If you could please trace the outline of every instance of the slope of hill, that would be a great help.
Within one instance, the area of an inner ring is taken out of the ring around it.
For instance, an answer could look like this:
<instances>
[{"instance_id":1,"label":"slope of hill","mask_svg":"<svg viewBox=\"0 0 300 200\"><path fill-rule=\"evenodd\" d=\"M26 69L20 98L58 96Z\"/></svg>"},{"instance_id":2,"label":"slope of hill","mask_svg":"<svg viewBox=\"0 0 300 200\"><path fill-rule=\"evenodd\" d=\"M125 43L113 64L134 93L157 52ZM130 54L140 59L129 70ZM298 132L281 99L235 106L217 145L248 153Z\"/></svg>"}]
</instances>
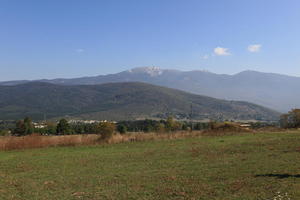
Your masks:
<instances>
[{"instance_id":1,"label":"slope of hill","mask_svg":"<svg viewBox=\"0 0 300 200\"><path fill-rule=\"evenodd\" d=\"M245 102L231 101L227 101L188 93L181 91L143 83L113 83L98 85L82 85L76 86L56 85L47 83L35 82L30 83L12 86L0 86L0 119L18 119L26 116L30 116L35 119L42 119L45 113L49 119L50 118L70 116L75 118L120 120L153 117L164 118L171 114L181 119L188 118L191 112L191 104L192 106L192 119L247 119L270 120L277 120L279 113L257 105Z\"/></svg>"},{"instance_id":2,"label":"slope of hill","mask_svg":"<svg viewBox=\"0 0 300 200\"><path fill-rule=\"evenodd\" d=\"M145 67L143 68L137 68L115 74L69 79L38 80L41 82L45 82L64 85L89 85L116 82L143 82L168 87L178 89L197 94L209 96L216 98L231 100L247 101L268 107L284 112L296 107L300 107L300 95L295 91L298 91L300 86L300 78L276 74L251 71L246 71L233 75L229 75L217 74L204 71L187 71L187 72L172 70L163 70L156 67ZM29 81L12 81L8 82L2 82L0 85L13 85L25 83Z\"/></svg>"}]
</instances>

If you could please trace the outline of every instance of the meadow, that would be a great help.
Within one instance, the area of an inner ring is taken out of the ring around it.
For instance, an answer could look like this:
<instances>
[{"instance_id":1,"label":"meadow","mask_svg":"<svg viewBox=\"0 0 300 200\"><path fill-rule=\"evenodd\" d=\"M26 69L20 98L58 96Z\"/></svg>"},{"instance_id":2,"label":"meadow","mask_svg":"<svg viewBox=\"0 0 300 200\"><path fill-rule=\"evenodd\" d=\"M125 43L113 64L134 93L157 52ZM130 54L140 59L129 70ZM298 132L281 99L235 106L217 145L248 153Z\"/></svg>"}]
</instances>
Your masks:
<instances>
[{"instance_id":1,"label":"meadow","mask_svg":"<svg viewBox=\"0 0 300 200\"><path fill-rule=\"evenodd\" d=\"M185 138L181 137L153 139L137 141L130 140L115 144L106 144L40 148L18 150L0 151L0 200L13 199L17 200L30 199L55 199L59 200L76 199L165 199L250 200L300 199L300 131L285 131L287 132L241 133L224 136L210 136L196 135Z\"/></svg>"}]
</instances>

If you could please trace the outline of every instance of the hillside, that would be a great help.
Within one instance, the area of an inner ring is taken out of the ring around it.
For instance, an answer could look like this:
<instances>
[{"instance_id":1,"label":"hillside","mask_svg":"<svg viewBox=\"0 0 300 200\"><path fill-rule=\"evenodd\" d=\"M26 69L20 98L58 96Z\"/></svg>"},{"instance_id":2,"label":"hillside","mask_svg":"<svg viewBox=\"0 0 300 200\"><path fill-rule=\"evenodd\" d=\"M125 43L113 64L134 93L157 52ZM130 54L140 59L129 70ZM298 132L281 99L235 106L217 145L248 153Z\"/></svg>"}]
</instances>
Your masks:
<instances>
[{"instance_id":1,"label":"hillside","mask_svg":"<svg viewBox=\"0 0 300 200\"><path fill-rule=\"evenodd\" d=\"M143 83L113 83L98 85L92 85L70 86L49 84L47 83L34 82L12 86L0 86L0 119L18 119L26 116L30 116L35 119L44 119L44 114L49 118L64 117L69 116L74 118L91 119L101 119L118 120L144 118L154 117L157 118L163 118L172 115L179 119L185 119L189 117L192 104L192 119L247 119L270 120L276 120L279 114L271 110L251 103L234 101L228 101L192 94L177 90Z\"/></svg>"},{"instance_id":2,"label":"hillside","mask_svg":"<svg viewBox=\"0 0 300 200\"><path fill-rule=\"evenodd\" d=\"M44 82L63 85L89 85L116 82L143 82L182 90L193 93L222 99L244 101L250 102L268 107L280 111L285 112L293 108L300 107L300 95L294 91L299 91L300 78L277 74L257 72L255 71L246 71L233 75L216 74L204 71L187 71L165 70L155 67L146 67L142 68L137 68L114 74L96 76L94 77L88 77L68 79L39 80L40 82ZM0 85L13 85L25 83L29 81L12 81L8 82L2 82Z\"/></svg>"}]
</instances>

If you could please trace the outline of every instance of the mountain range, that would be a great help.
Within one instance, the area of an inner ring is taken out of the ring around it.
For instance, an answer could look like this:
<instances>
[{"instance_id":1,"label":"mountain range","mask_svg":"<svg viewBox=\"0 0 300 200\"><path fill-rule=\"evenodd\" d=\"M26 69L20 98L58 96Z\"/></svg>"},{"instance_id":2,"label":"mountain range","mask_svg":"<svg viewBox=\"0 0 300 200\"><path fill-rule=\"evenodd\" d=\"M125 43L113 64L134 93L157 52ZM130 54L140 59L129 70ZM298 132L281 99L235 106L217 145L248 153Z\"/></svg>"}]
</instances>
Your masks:
<instances>
[{"instance_id":1,"label":"mountain range","mask_svg":"<svg viewBox=\"0 0 300 200\"><path fill-rule=\"evenodd\" d=\"M80 119L119 120L142 119L147 118L165 118L170 115L183 120L191 118L197 120L213 119L224 120L249 120L253 119L260 120L274 120L278 119L279 113L270 109L247 102L237 101L227 101L189 93L174 89L138 82L110 83L94 85L63 85L40 82L31 82L29 83L6 86L0 86L0 119L20 119L29 116L36 120L43 119L45 115L49 119L67 117Z\"/></svg>"},{"instance_id":2,"label":"mountain range","mask_svg":"<svg viewBox=\"0 0 300 200\"><path fill-rule=\"evenodd\" d=\"M192 93L223 99L229 100L246 101L264 106L281 112L285 112L293 108L300 107L300 96L298 92L300 85L300 78L278 74L270 73L265 73L254 71L246 71L233 75L217 74L205 71L183 71L163 69L156 67L140 67L114 74L94 76L95 77L87 77L67 79L58 79L46 80L48 79L29 81L16 81L0 82L0 85L14 85L32 82L43 82L62 85L93 85L106 83L123 82L143 82L152 84L181 90Z\"/></svg>"}]
</instances>

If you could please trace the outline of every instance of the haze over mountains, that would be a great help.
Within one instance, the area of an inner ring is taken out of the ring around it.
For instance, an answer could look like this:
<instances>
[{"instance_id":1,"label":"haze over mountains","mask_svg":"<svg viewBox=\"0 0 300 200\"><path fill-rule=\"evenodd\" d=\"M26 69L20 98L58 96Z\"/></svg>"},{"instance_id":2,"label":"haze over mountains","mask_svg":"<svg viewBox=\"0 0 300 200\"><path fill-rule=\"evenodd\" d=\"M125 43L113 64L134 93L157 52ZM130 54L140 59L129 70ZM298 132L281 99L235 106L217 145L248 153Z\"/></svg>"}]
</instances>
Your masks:
<instances>
[{"instance_id":1,"label":"haze over mountains","mask_svg":"<svg viewBox=\"0 0 300 200\"><path fill-rule=\"evenodd\" d=\"M114 74L68 79L38 80L40 82L44 82L63 85L91 85L116 82L143 82L182 90L193 93L222 99L233 100L247 101L280 111L285 112L293 108L300 107L300 96L299 92L300 82L300 78L272 73L265 73L254 71L246 71L233 75L217 74L205 71L191 71L165 70L155 67L140 67ZM0 85L13 85L30 82L28 81L10 81L6 82L0 82Z\"/></svg>"},{"instance_id":2,"label":"haze over mountains","mask_svg":"<svg viewBox=\"0 0 300 200\"><path fill-rule=\"evenodd\" d=\"M213 98L189 93L174 89L142 83L133 82L127 83L112 83L97 85L59 85L37 82L34 82L12 86L0 86L0 119L20 119L26 116L30 116L34 119L43 119L45 113L48 119L53 118L68 117L81 119L124 120L146 118L165 118L171 115L179 119L188 119L191 117L196 120L212 119L221 120L230 119L249 120L253 119L262 120L274 120L278 119L279 113L264 107L250 103L244 102L220 100Z\"/></svg>"}]
</instances>

